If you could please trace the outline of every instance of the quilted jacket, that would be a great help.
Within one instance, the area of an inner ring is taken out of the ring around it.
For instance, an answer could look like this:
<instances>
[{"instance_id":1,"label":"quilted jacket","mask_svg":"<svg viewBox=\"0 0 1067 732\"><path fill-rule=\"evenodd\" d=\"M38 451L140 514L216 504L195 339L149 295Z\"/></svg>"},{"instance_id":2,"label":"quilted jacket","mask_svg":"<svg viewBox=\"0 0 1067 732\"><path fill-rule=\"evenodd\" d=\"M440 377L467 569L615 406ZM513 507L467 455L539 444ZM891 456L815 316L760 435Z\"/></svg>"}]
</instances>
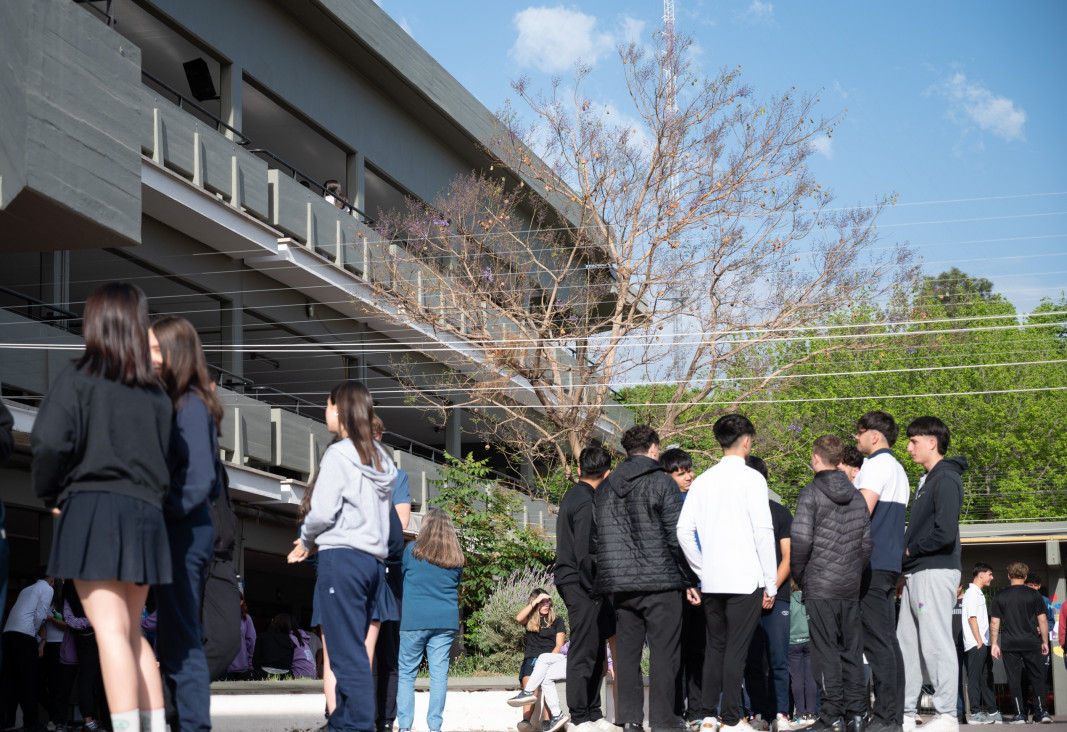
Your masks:
<instances>
[{"instance_id":1,"label":"quilted jacket","mask_svg":"<svg viewBox=\"0 0 1067 732\"><path fill-rule=\"evenodd\" d=\"M596 590L603 593L620 592L651 592L680 589L698 584L677 541L676 527L684 496L658 463L647 456L638 455L629 457L616 467L595 493L596 551Z\"/></svg>"},{"instance_id":2,"label":"quilted jacket","mask_svg":"<svg viewBox=\"0 0 1067 732\"><path fill-rule=\"evenodd\" d=\"M790 535L790 568L793 579L802 587L804 600L820 599L859 600L862 573L868 564L873 546L869 510L861 494L842 471L827 470L816 473L813 481L803 488L799 497Z\"/></svg>"}]
</instances>

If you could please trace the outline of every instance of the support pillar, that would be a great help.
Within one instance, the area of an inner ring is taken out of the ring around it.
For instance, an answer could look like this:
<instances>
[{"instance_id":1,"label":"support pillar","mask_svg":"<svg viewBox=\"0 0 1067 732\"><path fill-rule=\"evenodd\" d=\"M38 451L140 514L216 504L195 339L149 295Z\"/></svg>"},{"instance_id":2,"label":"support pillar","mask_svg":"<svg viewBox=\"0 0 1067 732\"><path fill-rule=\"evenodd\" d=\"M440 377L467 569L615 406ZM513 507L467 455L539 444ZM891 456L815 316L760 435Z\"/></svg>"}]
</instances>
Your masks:
<instances>
[{"instance_id":1,"label":"support pillar","mask_svg":"<svg viewBox=\"0 0 1067 732\"><path fill-rule=\"evenodd\" d=\"M445 428L445 449L449 454L458 459L462 458L462 422L463 410L459 408L454 408L449 411Z\"/></svg>"},{"instance_id":2,"label":"support pillar","mask_svg":"<svg viewBox=\"0 0 1067 732\"><path fill-rule=\"evenodd\" d=\"M243 68L236 64L228 64L224 63L221 67L220 80L220 92L221 112L220 116L226 124L238 131L242 131L243 117L242 113L243 101ZM230 139L234 139L233 133L228 130L224 130L225 135Z\"/></svg>"},{"instance_id":3,"label":"support pillar","mask_svg":"<svg viewBox=\"0 0 1067 732\"><path fill-rule=\"evenodd\" d=\"M355 207L371 216L371 213L366 209L365 186L365 156L359 152L347 155L346 174L347 178L345 190L349 200Z\"/></svg>"},{"instance_id":4,"label":"support pillar","mask_svg":"<svg viewBox=\"0 0 1067 732\"><path fill-rule=\"evenodd\" d=\"M243 345L243 301L239 290L228 304L221 305L220 322L221 327L220 342L223 348L221 359L221 367L237 377L243 377L243 368L244 354L242 349Z\"/></svg>"}]
</instances>

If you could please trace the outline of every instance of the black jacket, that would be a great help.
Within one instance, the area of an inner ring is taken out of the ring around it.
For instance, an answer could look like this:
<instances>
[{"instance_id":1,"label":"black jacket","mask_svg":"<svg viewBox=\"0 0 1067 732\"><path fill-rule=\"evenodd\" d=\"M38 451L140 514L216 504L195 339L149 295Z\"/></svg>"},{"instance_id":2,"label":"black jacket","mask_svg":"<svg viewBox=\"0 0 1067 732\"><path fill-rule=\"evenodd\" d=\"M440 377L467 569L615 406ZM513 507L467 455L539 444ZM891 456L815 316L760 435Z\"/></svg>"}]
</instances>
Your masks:
<instances>
[{"instance_id":1,"label":"black jacket","mask_svg":"<svg viewBox=\"0 0 1067 732\"><path fill-rule=\"evenodd\" d=\"M963 488L961 475L968 466L967 460L963 456L941 459L927 474L922 486L918 488L913 499L905 536L905 554L902 560L902 571L911 572L927 569L961 569L961 547L959 527L959 518L963 500Z\"/></svg>"},{"instance_id":2,"label":"black jacket","mask_svg":"<svg viewBox=\"0 0 1067 732\"><path fill-rule=\"evenodd\" d=\"M557 586L576 584L587 594L592 595L594 591L594 576L595 558L593 554L593 518L594 490L588 483L578 482L564 496L560 504L556 527L557 542L554 581Z\"/></svg>"},{"instance_id":3,"label":"black jacket","mask_svg":"<svg viewBox=\"0 0 1067 732\"><path fill-rule=\"evenodd\" d=\"M842 471L826 470L816 473L813 481L801 490L792 523L790 551L790 568L793 579L802 587L805 600L816 599L859 600L861 576L869 561L873 545L869 511L865 500Z\"/></svg>"},{"instance_id":4,"label":"black jacket","mask_svg":"<svg viewBox=\"0 0 1067 732\"><path fill-rule=\"evenodd\" d=\"M39 409L32 432L32 481L35 492L48 509L56 506L64 492L99 491L131 496L161 508L171 479L167 459L172 422L172 402L161 389L133 387L82 372L70 365L59 374Z\"/></svg>"},{"instance_id":5,"label":"black jacket","mask_svg":"<svg viewBox=\"0 0 1067 732\"><path fill-rule=\"evenodd\" d=\"M618 592L652 592L679 589L697 585L697 579L690 569L677 540L676 527L684 497L673 480L665 473L659 463L646 456L630 456L616 467L595 492L596 550L596 590L603 593Z\"/></svg>"}]
</instances>

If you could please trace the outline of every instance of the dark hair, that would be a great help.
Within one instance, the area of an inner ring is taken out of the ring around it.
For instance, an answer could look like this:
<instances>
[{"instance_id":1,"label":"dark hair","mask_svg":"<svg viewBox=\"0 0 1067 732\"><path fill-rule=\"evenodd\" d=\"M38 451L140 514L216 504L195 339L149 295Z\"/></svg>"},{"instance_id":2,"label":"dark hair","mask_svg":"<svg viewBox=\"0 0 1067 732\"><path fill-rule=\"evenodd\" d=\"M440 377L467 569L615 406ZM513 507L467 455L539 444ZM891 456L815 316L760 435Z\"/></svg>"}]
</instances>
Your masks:
<instances>
[{"instance_id":1,"label":"dark hair","mask_svg":"<svg viewBox=\"0 0 1067 732\"><path fill-rule=\"evenodd\" d=\"M579 462L580 476L584 478L599 479L609 470L611 463L611 457L607 450L599 446L590 446L583 449L579 456Z\"/></svg>"},{"instance_id":2,"label":"dark hair","mask_svg":"<svg viewBox=\"0 0 1067 732\"><path fill-rule=\"evenodd\" d=\"M279 632L287 634L293 630L293 624L291 616L286 613L278 613L271 621L268 627L268 631L273 632Z\"/></svg>"},{"instance_id":3,"label":"dark hair","mask_svg":"<svg viewBox=\"0 0 1067 732\"><path fill-rule=\"evenodd\" d=\"M685 472L691 470L693 466L693 462L690 454L680 448L673 448L663 452L660 456L660 462L664 470L668 473L674 473L678 471Z\"/></svg>"},{"instance_id":4,"label":"dark hair","mask_svg":"<svg viewBox=\"0 0 1067 732\"><path fill-rule=\"evenodd\" d=\"M1042 580L1036 573L1031 571L1027 575L1024 581L1024 584L1031 585L1035 585L1042 586L1043 584Z\"/></svg>"},{"instance_id":5,"label":"dark hair","mask_svg":"<svg viewBox=\"0 0 1067 732\"><path fill-rule=\"evenodd\" d=\"M333 196L344 199L344 194L341 186L338 181L334 179L330 179L325 182L323 187Z\"/></svg>"},{"instance_id":6,"label":"dark hair","mask_svg":"<svg viewBox=\"0 0 1067 732\"><path fill-rule=\"evenodd\" d=\"M86 616L81 602L72 579L68 579L63 582L62 595L62 599L70 606L72 614L78 618L85 618Z\"/></svg>"},{"instance_id":7,"label":"dark hair","mask_svg":"<svg viewBox=\"0 0 1067 732\"><path fill-rule=\"evenodd\" d=\"M148 309L145 294L139 287L126 283L114 282L99 287L90 294L85 305L83 320L84 353L76 363L76 368L92 375L119 382L127 386L157 386L159 382L152 367L148 339Z\"/></svg>"},{"instance_id":8,"label":"dark hair","mask_svg":"<svg viewBox=\"0 0 1067 732\"><path fill-rule=\"evenodd\" d=\"M828 434L818 437L813 444L812 451L815 455L819 456L824 464L835 469L842 461L845 447L843 441L835 435Z\"/></svg>"},{"instance_id":9,"label":"dark hair","mask_svg":"<svg viewBox=\"0 0 1067 732\"><path fill-rule=\"evenodd\" d=\"M738 413L732 413L719 418L715 423L713 427L714 436L722 448L729 448L745 435L755 436L756 432L753 423L746 417Z\"/></svg>"},{"instance_id":10,"label":"dark hair","mask_svg":"<svg viewBox=\"0 0 1067 732\"><path fill-rule=\"evenodd\" d=\"M344 427L358 454L361 462L378 470L383 469L372 430L374 417L373 400L368 390L362 383L350 380L341 383L334 387L329 398L338 410L339 423Z\"/></svg>"},{"instance_id":11,"label":"dark hair","mask_svg":"<svg viewBox=\"0 0 1067 732\"><path fill-rule=\"evenodd\" d=\"M627 455L642 454L647 453L652 446L659 444L659 438L658 434L654 429L647 425L635 425L626 430L621 439L621 444Z\"/></svg>"},{"instance_id":12,"label":"dark hair","mask_svg":"<svg viewBox=\"0 0 1067 732\"><path fill-rule=\"evenodd\" d=\"M980 573L988 571L992 571L992 566L986 563L982 562L976 562L973 567L972 578L976 578Z\"/></svg>"},{"instance_id":13,"label":"dark hair","mask_svg":"<svg viewBox=\"0 0 1067 732\"><path fill-rule=\"evenodd\" d=\"M747 467L755 470L763 476L766 481L770 477L766 463L762 458L750 455L746 460Z\"/></svg>"},{"instance_id":14,"label":"dark hair","mask_svg":"<svg viewBox=\"0 0 1067 732\"><path fill-rule=\"evenodd\" d=\"M856 468L861 468L864 460L864 456L856 447L849 445L845 445L841 462L841 463Z\"/></svg>"},{"instance_id":15,"label":"dark hair","mask_svg":"<svg viewBox=\"0 0 1067 732\"><path fill-rule=\"evenodd\" d=\"M857 423L857 429L861 431L873 430L882 434L890 446L896 442L899 435L899 428L891 415L882 411L868 411L860 417Z\"/></svg>"},{"instance_id":16,"label":"dark hair","mask_svg":"<svg viewBox=\"0 0 1067 732\"><path fill-rule=\"evenodd\" d=\"M193 325L186 319L176 316L165 316L153 323L150 330L158 341L163 360L160 376L165 390L171 398L175 413L179 410L179 403L189 391L195 392L205 404L214 421L217 432L221 435L221 424L223 416L223 408L213 387L200 339Z\"/></svg>"},{"instance_id":17,"label":"dark hair","mask_svg":"<svg viewBox=\"0 0 1067 732\"><path fill-rule=\"evenodd\" d=\"M1025 579L1029 573L1029 566L1022 562L1012 562L1007 567L1007 574L1010 579L1023 579L1025 583Z\"/></svg>"},{"instance_id":18,"label":"dark hair","mask_svg":"<svg viewBox=\"0 0 1067 732\"><path fill-rule=\"evenodd\" d=\"M906 435L910 438L916 436L928 436L936 438L938 453L942 456L946 454L950 444L950 431L943 421L933 416L924 416L913 420L908 426Z\"/></svg>"}]
</instances>

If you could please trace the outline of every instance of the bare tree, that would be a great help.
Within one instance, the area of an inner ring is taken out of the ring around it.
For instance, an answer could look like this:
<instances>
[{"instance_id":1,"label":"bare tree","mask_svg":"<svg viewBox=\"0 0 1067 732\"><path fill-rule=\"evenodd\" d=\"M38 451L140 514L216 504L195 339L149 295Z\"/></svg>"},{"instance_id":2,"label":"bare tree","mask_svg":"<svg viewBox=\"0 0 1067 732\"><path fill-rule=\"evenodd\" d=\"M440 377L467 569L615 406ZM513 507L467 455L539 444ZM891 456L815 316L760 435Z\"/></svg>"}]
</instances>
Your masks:
<instances>
[{"instance_id":1,"label":"bare tree","mask_svg":"<svg viewBox=\"0 0 1067 732\"><path fill-rule=\"evenodd\" d=\"M512 86L534 123L521 130L513 108L502 111L497 138L484 145L497 162L489 172L460 178L437 200L383 217L379 233L395 242L389 262L394 285L387 293L408 317L472 348L480 365L432 377L410 369L405 382L422 395L436 391L443 407L470 407L487 433L541 469L565 466L593 439L603 439L627 422L612 400L613 385L655 382L660 435L667 442L708 427L708 419L774 387L776 377L797 364L837 349L863 348L861 325L803 349L782 349L782 339L814 335L856 306L891 319L894 297L915 277L907 247L876 247L875 218L887 199L869 208L838 208L807 167L819 139L832 135L839 120L819 117L815 98L794 91L760 101L734 68L702 78L686 59L687 40L678 40L672 48L621 47L618 53L633 107L622 114L595 105L581 92L589 70L580 66L570 90L557 81L545 92L533 92L524 78ZM747 381L722 381L743 372Z\"/></svg>"}]
</instances>

